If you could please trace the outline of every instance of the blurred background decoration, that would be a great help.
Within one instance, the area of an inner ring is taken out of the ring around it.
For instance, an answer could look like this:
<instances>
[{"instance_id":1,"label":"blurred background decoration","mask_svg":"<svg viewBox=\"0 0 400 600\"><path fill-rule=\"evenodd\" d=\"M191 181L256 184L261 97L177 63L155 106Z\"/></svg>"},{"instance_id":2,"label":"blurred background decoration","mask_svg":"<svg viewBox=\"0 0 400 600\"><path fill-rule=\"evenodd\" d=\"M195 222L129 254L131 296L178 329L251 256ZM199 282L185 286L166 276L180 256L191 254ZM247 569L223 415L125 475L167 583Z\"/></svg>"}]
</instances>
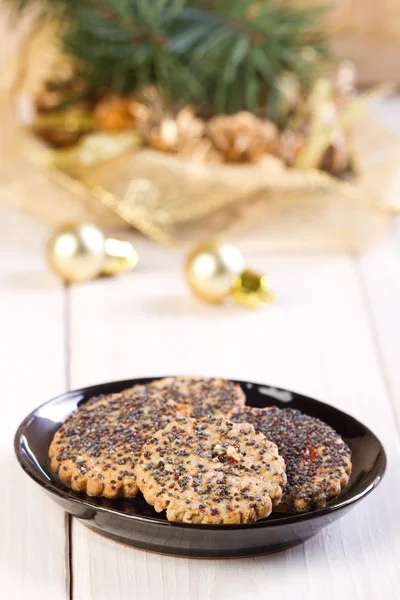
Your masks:
<instances>
[{"instance_id":1,"label":"blurred background decoration","mask_svg":"<svg viewBox=\"0 0 400 600\"><path fill-rule=\"evenodd\" d=\"M131 244L125 240L106 237L99 228L89 223L72 223L61 224L50 235L47 243L46 254L48 262L54 273L66 283L76 283L103 276L109 277L130 271L135 268L138 262L138 254Z\"/></svg>"},{"instance_id":2,"label":"blurred background decoration","mask_svg":"<svg viewBox=\"0 0 400 600\"><path fill-rule=\"evenodd\" d=\"M224 242L206 241L198 244L189 252L185 264L185 274L187 282L195 296L206 302L213 304L219 304L230 298L241 305L251 308L273 304L275 297L268 275L258 273L245 267L244 259L240 251L234 245Z\"/></svg>"},{"instance_id":3,"label":"blurred background decoration","mask_svg":"<svg viewBox=\"0 0 400 600\"><path fill-rule=\"evenodd\" d=\"M372 23L363 0L363 19L358 19L362 1L332 0L331 10L309 2L276 0L170 0L105 0L101 4L88 0L9 0L17 24L23 31L18 49L4 64L0 110L9 130L3 137L3 165L0 169L0 197L53 224L71 220L89 220L108 230L130 225L159 242L171 245L234 234L252 227L263 248L283 250L344 249L358 250L381 238L400 202L400 139L377 124L367 112L372 101L391 89L384 84L361 93L356 91L357 71L361 84L383 83L371 75L366 80L361 50L348 51L359 71L348 60L339 62L330 49L346 49L346 31L354 41L384 28L382 15ZM395 35L388 35L396 9L393 2L387 24L388 40L395 45ZM395 82L399 80L395 63L386 76Z\"/></svg>"}]
</instances>

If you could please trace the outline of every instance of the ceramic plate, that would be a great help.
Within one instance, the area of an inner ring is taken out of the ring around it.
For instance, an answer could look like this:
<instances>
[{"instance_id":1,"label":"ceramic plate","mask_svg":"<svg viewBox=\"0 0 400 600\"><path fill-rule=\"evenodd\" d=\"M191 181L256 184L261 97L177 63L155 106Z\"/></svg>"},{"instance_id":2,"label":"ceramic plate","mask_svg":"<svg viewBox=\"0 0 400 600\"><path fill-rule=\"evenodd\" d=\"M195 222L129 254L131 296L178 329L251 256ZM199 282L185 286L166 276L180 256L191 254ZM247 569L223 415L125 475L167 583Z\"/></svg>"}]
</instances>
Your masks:
<instances>
[{"instance_id":1,"label":"ceramic plate","mask_svg":"<svg viewBox=\"0 0 400 600\"><path fill-rule=\"evenodd\" d=\"M69 413L93 396L118 392L133 385L147 383L157 377L106 383L69 392L49 401L28 415L20 425L15 438L15 451L22 468L56 502L72 515L81 520L86 526L107 537L141 549L179 556L196 557L241 557L273 552L293 546L306 540L343 515L378 485L385 471L386 459L382 444L370 430L354 418L333 407L318 401L290 391L250 382L236 381L244 390L249 405L259 407L275 405L281 408L295 408L307 414L321 419L337 430L352 450L353 471L349 484L342 493L325 508L308 513L287 516L277 513L255 523L232 525L204 525L173 523L168 522L163 514L158 514L140 497L133 499L108 500L104 498L91 498L82 493L72 491L60 483L49 468L48 449L54 434Z\"/></svg>"}]
</instances>

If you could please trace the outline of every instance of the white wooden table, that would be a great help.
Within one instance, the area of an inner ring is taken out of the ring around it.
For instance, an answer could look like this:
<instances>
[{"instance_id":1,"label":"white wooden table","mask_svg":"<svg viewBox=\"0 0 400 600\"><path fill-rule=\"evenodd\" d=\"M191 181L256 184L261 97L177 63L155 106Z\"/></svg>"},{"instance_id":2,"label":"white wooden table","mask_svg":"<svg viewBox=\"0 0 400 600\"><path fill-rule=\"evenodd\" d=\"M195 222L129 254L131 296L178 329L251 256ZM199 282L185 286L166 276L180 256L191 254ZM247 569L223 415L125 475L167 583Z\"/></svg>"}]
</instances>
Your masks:
<instances>
[{"instance_id":1,"label":"white wooden table","mask_svg":"<svg viewBox=\"0 0 400 600\"><path fill-rule=\"evenodd\" d=\"M135 273L112 280L101 280L65 289L46 268L42 250L47 229L25 216L0 205L0 314L1 350L0 487L0 597L5 600L101 600L154 599L167 600L240 599L295 598L301 600L348 598L362 600L399 598L400 580L400 472L399 436L400 400L400 223L394 224L392 234L378 247L363 256L266 256L262 253L246 257L251 265L272 274L280 302L262 312L215 308L198 303L187 291L182 275L182 254L159 248L143 239L136 242L143 261ZM110 380L169 373L208 374L266 382L314 396L349 412L372 428L384 443L390 464L383 484L349 514L303 545L275 555L239 560L192 560L151 554L114 543L86 529L78 520L69 518L21 471L13 455L13 434L19 422L29 410L64 390Z\"/></svg>"}]
</instances>

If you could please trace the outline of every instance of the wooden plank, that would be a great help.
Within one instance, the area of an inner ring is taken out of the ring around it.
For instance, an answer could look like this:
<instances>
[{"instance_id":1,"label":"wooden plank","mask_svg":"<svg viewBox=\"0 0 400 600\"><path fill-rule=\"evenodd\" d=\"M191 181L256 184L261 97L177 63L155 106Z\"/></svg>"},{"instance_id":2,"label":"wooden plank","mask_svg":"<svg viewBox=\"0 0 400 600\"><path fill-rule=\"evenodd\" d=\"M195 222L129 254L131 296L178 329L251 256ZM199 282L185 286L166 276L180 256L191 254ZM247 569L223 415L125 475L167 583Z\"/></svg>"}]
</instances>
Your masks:
<instances>
[{"instance_id":1,"label":"wooden plank","mask_svg":"<svg viewBox=\"0 0 400 600\"><path fill-rule=\"evenodd\" d=\"M357 258L360 279L360 283L364 290L366 298L366 308L369 314L375 342L380 358L387 386L391 396L399 425L400 427L400 378L398 366L398 354L400 334L400 320L398 316L400 301L400 276L399 271L400 249L400 216L393 219L392 229L389 236L380 244ZM374 108L374 114L382 123L393 131L400 135L400 95L381 100Z\"/></svg>"},{"instance_id":2,"label":"wooden plank","mask_svg":"<svg viewBox=\"0 0 400 600\"><path fill-rule=\"evenodd\" d=\"M43 259L42 244L45 230L26 217L0 205L0 254L2 258L0 265L0 305L1 357L2 417L0 421L0 455L1 459L0 528L0 596L5 599L62 600L69 598L68 542L65 515L20 469L13 452L13 436L20 421L31 409L66 389L65 369L64 310L63 289L49 273Z\"/></svg>"},{"instance_id":3,"label":"wooden plank","mask_svg":"<svg viewBox=\"0 0 400 600\"><path fill-rule=\"evenodd\" d=\"M399 309L400 303L400 273L399 269L400 257L400 221L398 217L393 225L393 229L390 236L380 245L357 259L359 267L361 283L366 293L366 303L374 333L375 343L380 355L387 385L394 403L398 422L400 427L400 374L398 366L400 331Z\"/></svg>"},{"instance_id":4,"label":"wooden plank","mask_svg":"<svg viewBox=\"0 0 400 600\"><path fill-rule=\"evenodd\" d=\"M399 457L399 441L370 326L369 317L354 260L346 257L249 257L249 263L272 274L279 297L277 305L263 311L248 312L236 307L217 308L203 305L189 295L181 274L182 257L144 242L141 247L142 266L133 274L113 280L104 280L73 288L71 296L71 372L73 387L114 379L172 373L197 373L255 380L290 388L318 397L351 413L373 428L382 439L391 458L385 483L348 516L305 544L284 553L252 559L215 561L179 559L141 552L103 539L75 521L73 528L73 596L75 600L87 600L114 597L179 599L266 598L276 592L288 598L290 593L298 598L338 598L346 586L347 597L366 599L381 596L393 599L400 582L398 567L400 524L393 516L393 500L400 492L396 468Z\"/></svg>"}]
</instances>

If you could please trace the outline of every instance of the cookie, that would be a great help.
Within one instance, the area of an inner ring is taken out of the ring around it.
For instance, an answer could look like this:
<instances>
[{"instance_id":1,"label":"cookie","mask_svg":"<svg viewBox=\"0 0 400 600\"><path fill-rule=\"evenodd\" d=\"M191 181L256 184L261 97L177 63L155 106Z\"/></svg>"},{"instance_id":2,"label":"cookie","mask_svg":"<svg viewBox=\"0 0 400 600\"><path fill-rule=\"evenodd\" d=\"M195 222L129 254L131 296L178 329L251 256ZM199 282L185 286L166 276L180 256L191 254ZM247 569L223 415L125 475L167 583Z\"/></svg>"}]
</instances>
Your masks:
<instances>
[{"instance_id":1,"label":"cookie","mask_svg":"<svg viewBox=\"0 0 400 600\"><path fill-rule=\"evenodd\" d=\"M194 418L202 418L209 415L227 417L234 411L239 410L244 407L246 399L244 393L239 385L225 379L182 376L177 377L170 377L154 381L146 387L149 390L158 392L165 397L179 403L183 403L189 405L190 415Z\"/></svg>"},{"instance_id":2,"label":"cookie","mask_svg":"<svg viewBox=\"0 0 400 600\"><path fill-rule=\"evenodd\" d=\"M91 496L104 496L108 498L122 497L133 497L137 495L138 489L133 470L142 448L149 436L175 419L185 408L154 394L150 396L141 388L134 388L121 393L94 398L71 414L56 433L49 449L52 470L57 473L62 481L71 485L72 489L85 492Z\"/></svg>"},{"instance_id":3,"label":"cookie","mask_svg":"<svg viewBox=\"0 0 400 600\"><path fill-rule=\"evenodd\" d=\"M136 482L147 502L159 513L165 509L168 520L188 523L221 524L252 522L268 516L273 506L279 503L286 480L284 460L279 456L277 446L265 438L264 434L256 433L251 424L234 424L223 418L211 416L199 421L189 418L178 419L153 435L144 446L135 468Z\"/></svg>"},{"instance_id":4,"label":"cookie","mask_svg":"<svg viewBox=\"0 0 400 600\"><path fill-rule=\"evenodd\" d=\"M231 417L232 421L239 423L251 423L257 432L262 433L276 444L286 464L287 483L278 510L289 512L303 512L325 507L328 501L338 496L348 483L351 471L351 451L336 431L324 422L293 409L280 409L276 407L264 408L245 407L242 411Z\"/></svg>"}]
</instances>

